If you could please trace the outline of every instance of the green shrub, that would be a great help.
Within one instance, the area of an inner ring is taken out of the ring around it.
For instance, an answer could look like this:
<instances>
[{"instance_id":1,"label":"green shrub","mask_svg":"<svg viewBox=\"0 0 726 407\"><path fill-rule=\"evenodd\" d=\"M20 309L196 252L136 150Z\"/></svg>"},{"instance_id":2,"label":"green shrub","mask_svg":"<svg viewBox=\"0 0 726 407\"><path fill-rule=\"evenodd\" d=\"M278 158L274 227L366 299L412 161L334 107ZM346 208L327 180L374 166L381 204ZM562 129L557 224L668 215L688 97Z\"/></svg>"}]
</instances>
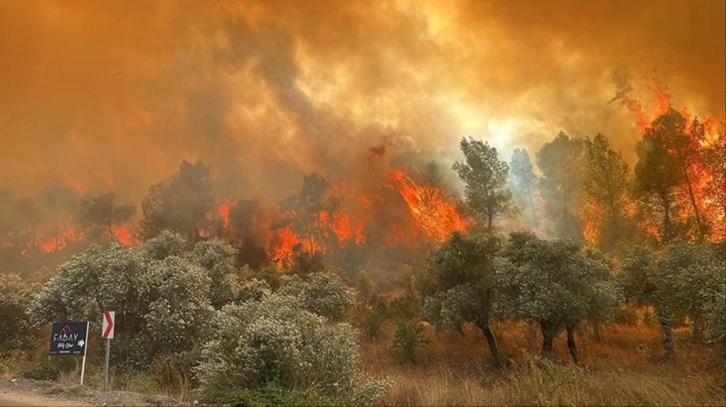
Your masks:
<instances>
[{"instance_id":1,"label":"green shrub","mask_svg":"<svg viewBox=\"0 0 726 407\"><path fill-rule=\"evenodd\" d=\"M297 275L283 278L279 293L285 295L290 295L299 299L305 309L316 314L330 319L341 320L355 304L356 294L355 290L346 285L340 276L331 272L319 272L303 277Z\"/></svg>"},{"instance_id":2,"label":"green shrub","mask_svg":"<svg viewBox=\"0 0 726 407\"><path fill-rule=\"evenodd\" d=\"M396 298L390 301L388 305L388 315L395 318L413 318L421 315L421 305L418 299L410 295Z\"/></svg>"},{"instance_id":3,"label":"green shrub","mask_svg":"<svg viewBox=\"0 0 726 407\"><path fill-rule=\"evenodd\" d=\"M52 360L43 359L40 363L22 372L21 375L24 378L38 380L49 380L54 381L58 379L61 373L61 369L57 363L53 363Z\"/></svg>"},{"instance_id":4,"label":"green shrub","mask_svg":"<svg viewBox=\"0 0 726 407\"><path fill-rule=\"evenodd\" d=\"M399 321L394 336L394 341L393 345L394 351L398 359L405 362L416 363L416 359L415 355L416 351L420 346L428 344L431 341L424 335L422 326L418 324L413 324L401 321Z\"/></svg>"},{"instance_id":5,"label":"green shrub","mask_svg":"<svg viewBox=\"0 0 726 407\"><path fill-rule=\"evenodd\" d=\"M232 394L253 405L256 401L265 402L264 390L272 386L294 395L282 401L291 402L298 400L309 401L301 395L309 395L308 390L315 390L313 394L328 397L337 402L347 397L362 402L372 402L371 396L379 397L386 385L378 382L370 382L361 389L358 385L360 380L358 368L359 358L355 332L349 324L343 323L331 324L326 319L307 310L302 299L277 293L267 293L258 301L253 300L240 304L228 305L218 312L211 322L213 336L203 345L200 363L195 370L201 393L207 400L218 400L220 395Z\"/></svg>"},{"instance_id":6,"label":"green shrub","mask_svg":"<svg viewBox=\"0 0 726 407\"><path fill-rule=\"evenodd\" d=\"M364 310L362 317L361 327L366 338L370 340L379 340L381 333L381 326L386 317L386 308L384 303L379 303L379 306L371 310Z\"/></svg>"},{"instance_id":7,"label":"green shrub","mask_svg":"<svg viewBox=\"0 0 726 407\"><path fill-rule=\"evenodd\" d=\"M8 275L0 274L0 322L0 357L5 356L10 350L19 349L26 345L31 335L31 325L30 316L27 311L31 301L31 289L28 288L27 283L22 281L18 275Z\"/></svg>"}]
</instances>

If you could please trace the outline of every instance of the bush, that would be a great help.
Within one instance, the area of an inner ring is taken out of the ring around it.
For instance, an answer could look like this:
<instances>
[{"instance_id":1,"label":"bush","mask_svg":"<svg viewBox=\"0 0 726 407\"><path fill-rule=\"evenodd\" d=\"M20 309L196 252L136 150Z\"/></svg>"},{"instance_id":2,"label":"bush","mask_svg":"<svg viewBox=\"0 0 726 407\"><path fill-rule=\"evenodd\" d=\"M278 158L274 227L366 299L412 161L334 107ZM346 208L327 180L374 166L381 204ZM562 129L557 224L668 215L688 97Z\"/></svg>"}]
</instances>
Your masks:
<instances>
[{"instance_id":1,"label":"bush","mask_svg":"<svg viewBox=\"0 0 726 407\"><path fill-rule=\"evenodd\" d=\"M54 381L58 379L61 373L61 369L58 365L47 359L43 359L40 363L22 372L21 375L24 378L38 380L49 380Z\"/></svg>"},{"instance_id":2,"label":"bush","mask_svg":"<svg viewBox=\"0 0 726 407\"><path fill-rule=\"evenodd\" d=\"M352 397L356 395L359 356L355 333L349 323L330 324L322 317L306 310L301 299L276 293L264 295L259 301L250 301L237 305L228 305L218 312L212 321L213 332L211 340L203 345L201 362L196 369L196 375L201 385L201 393L209 400L219 399L220 395L232 391L240 397L256 397L261 394L257 391L273 385L290 392L313 389L317 394L337 398Z\"/></svg>"},{"instance_id":3,"label":"bush","mask_svg":"<svg viewBox=\"0 0 726 407\"><path fill-rule=\"evenodd\" d=\"M23 347L27 341L32 335L30 334L31 324L30 317L27 311L31 301L30 292L17 275L6 275L0 274L0 322L0 358L9 351Z\"/></svg>"},{"instance_id":4,"label":"bush","mask_svg":"<svg viewBox=\"0 0 726 407\"><path fill-rule=\"evenodd\" d=\"M330 272L311 273L306 279L296 275L283 279L279 293L286 295L291 295L300 299L305 309L318 315L337 320L342 319L355 304L356 294L354 290L346 285L339 276Z\"/></svg>"},{"instance_id":5,"label":"bush","mask_svg":"<svg viewBox=\"0 0 726 407\"><path fill-rule=\"evenodd\" d=\"M396 332L395 330L393 347L396 355L399 360L410 363L416 363L416 359L415 355L416 351L420 346L428 344L431 341L424 335L422 326L418 324L413 324L405 322L398 322Z\"/></svg>"},{"instance_id":6,"label":"bush","mask_svg":"<svg viewBox=\"0 0 726 407\"><path fill-rule=\"evenodd\" d=\"M303 309L299 300L293 297L270 293L259 301L252 301L239 305L227 305L212 319L213 339L204 345L200 364L196 372L204 393L211 394L228 389L253 387L259 388L275 382L285 389L314 386L330 390L348 391L352 389L358 357L353 332L347 324L328 326L323 318Z\"/></svg>"},{"instance_id":7,"label":"bush","mask_svg":"<svg viewBox=\"0 0 726 407\"><path fill-rule=\"evenodd\" d=\"M388 314L393 317L404 318L413 318L419 316L421 313L421 308L420 301L416 298L410 295L396 298L390 301L388 305Z\"/></svg>"},{"instance_id":8,"label":"bush","mask_svg":"<svg viewBox=\"0 0 726 407\"><path fill-rule=\"evenodd\" d=\"M372 310L365 310L362 317L362 327L364 335L370 340L376 340L380 338L381 330L381 326L386 316L386 307L384 303L380 303L377 307Z\"/></svg>"}]
</instances>

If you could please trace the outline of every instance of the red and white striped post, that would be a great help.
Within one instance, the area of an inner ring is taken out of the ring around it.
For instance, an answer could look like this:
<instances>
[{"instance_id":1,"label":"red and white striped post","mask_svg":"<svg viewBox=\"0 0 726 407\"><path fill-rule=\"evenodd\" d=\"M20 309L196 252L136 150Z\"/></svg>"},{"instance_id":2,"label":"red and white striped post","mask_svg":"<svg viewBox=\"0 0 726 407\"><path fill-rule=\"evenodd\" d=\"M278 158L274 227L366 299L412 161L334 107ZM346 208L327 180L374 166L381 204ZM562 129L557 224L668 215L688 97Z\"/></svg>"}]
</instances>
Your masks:
<instances>
[{"instance_id":1,"label":"red and white striped post","mask_svg":"<svg viewBox=\"0 0 726 407\"><path fill-rule=\"evenodd\" d=\"M108 385L108 373L110 353L110 340L114 337L115 319L115 311L104 311L102 327L102 339L106 340L104 364L104 386L103 388L106 392Z\"/></svg>"}]
</instances>

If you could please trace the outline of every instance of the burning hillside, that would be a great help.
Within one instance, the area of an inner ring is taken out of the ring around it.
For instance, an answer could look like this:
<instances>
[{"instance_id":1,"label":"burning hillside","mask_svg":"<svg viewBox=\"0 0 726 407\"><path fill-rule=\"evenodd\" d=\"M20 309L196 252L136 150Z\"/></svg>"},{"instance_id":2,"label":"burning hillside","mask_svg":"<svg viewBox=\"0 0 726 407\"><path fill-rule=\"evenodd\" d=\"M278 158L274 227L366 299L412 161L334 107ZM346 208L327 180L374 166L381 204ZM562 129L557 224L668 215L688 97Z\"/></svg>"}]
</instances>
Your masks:
<instances>
[{"instance_id":1,"label":"burning hillside","mask_svg":"<svg viewBox=\"0 0 726 407\"><path fill-rule=\"evenodd\" d=\"M258 265L292 256L320 253L344 257L361 248L383 259L445 240L454 231L534 230L543 237L570 237L609 250L620 242L649 238L661 243L672 239L715 240L724 239L724 120L725 78L723 2L707 2L696 7L677 1L565 1L556 7L546 2L435 2L383 1L370 4L342 1L123 2L98 1L34 2L0 1L0 54L0 72L4 85L0 103L0 268L35 267L46 258L62 257L90 243L137 245L169 228L189 239L227 239L243 253L241 261ZM481 163L456 147L462 138L486 142L487 158ZM469 180L451 166L464 158L473 169Z\"/></svg>"}]
</instances>

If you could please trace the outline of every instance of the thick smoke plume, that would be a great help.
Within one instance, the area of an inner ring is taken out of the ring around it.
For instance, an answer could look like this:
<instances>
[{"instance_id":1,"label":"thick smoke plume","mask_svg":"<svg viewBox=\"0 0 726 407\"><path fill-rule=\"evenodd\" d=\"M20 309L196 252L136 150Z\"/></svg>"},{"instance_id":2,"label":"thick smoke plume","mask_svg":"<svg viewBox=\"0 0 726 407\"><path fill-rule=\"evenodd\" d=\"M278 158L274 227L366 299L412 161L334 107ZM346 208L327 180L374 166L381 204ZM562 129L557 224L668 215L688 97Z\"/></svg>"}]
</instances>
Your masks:
<instances>
[{"instance_id":1,"label":"thick smoke plume","mask_svg":"<svg viewBox=\"0 0 726 407\"><path fill-rule=\"evenodd\" d=\"M250 1L228 2L166 1L7 1L0 2L0 184L14 188L20 194L32 194L50 182L117 192L122 202L139 203L149 186L175 172L181 159L201 159L210 165L223 193L276 201L299 188L302 173L317 171L333 181L364 182L370 174L393 162L400 166L437 159L447 167L458 158L458 141L463 136L486 138L507 156L515 146L535 150L561 130L578 137L603 132L631 161L639 125L622 103L607 103L622 90L647 108L658 106L652 90L666 87L676 108L687 106L693 114L715 116L725 114L724 1L535 1L450 2ZM382 157L373 164L371 154Z\"/></svg>"}]
</instances>

